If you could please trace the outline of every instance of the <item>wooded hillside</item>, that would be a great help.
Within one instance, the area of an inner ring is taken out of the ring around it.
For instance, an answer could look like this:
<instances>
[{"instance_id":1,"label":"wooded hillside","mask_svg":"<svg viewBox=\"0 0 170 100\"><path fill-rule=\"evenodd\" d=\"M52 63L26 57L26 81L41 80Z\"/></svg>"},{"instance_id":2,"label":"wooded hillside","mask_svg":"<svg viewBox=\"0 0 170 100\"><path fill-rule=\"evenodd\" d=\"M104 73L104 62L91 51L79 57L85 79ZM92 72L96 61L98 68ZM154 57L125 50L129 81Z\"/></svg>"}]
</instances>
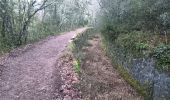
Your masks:
<instances>
[{"instance_id":1,"label":"wooded hillside","mask_svg":"<svg viewBox=\"0 0 170 100\"><path fill-rule=\"evenodd\" d=\"M115 43L113 44L124 48L125 52L129 53L136 57L147 56L153 56L157 59L157 63L160 69L162 69L170 71L170 39L170 29L169 31L170 25L170 1L168 0L115 0L99 0L100 8L101 6L102 15L98 14L99 17L97 22L99 23L98 26L102 31L103 35L108 39L105 40L110 40Z\"/></svg>"}]
</instances>

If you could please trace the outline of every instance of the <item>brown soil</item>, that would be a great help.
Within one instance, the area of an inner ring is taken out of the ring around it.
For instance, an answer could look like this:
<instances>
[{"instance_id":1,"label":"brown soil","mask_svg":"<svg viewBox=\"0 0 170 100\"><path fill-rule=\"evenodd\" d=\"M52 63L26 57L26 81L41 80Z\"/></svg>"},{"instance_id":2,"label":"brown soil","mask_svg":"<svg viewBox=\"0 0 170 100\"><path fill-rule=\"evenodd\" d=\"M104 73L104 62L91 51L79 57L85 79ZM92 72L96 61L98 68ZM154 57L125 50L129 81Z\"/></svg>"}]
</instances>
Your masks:
<instances>
[{"instance_id":1,"label":"brown soil","mask_svg":"<svg viewBox=\"0 0 170 100\"><path fill-rule=\"evenodd\" d=\"M65 35L48 37L48 38L37 43L25 46L25 47L14 50L10 53L0 58L0 100L142 100L140 96L137 95L136 91L129 86L112 66L110 61L103 51L101 44L100 36L96 36L90 41L88 47L84 47L83 52L84 50L85 57L82 69L82 72L79 77L75 72L73 64L73 58L72 53L68 50L66 48L73 37L75 39L76 34L80 33L86 30L86 28L82 28L80 29L63 34Z\"/></svg>"},{"instance_id":2,"label":"brown soil","mask_svg":"<svg viewBox=\"0 0 170 100\"><path fill-rule=\"evenodd\" d=\"M83 94L83 98L87 100L142 100L142 99L131 86L126 83L125 81L119 74L112 65L111 62L108 57L104 53L102 48L100 36L96 36L91 40L89 40L89 45L88 47L84 47L83 49L85 56L84 62L82 67L82 73L80 79L81 79L80 83L76 85L82 92Z\"/></svg>"},{"instance_id":3,"label":"brown soil","mask_svg":"<svg viewBox=\"0 0 170 100\"><path fill-rule=\"evenodd\" d=\"M74 87L74 84L78 84L79 82L78 78L78 74L76 73L75 72L74 66L73 63L74 62L73 59L74 58L72 54L71 50L66 50L64 54L64 55L61 56L59 60L58 58L58 63L59 61L58 65L60 69L61 68L60 72L61 74L61 78L63 82L63 83L60 88L59 90L60 96L64 97L63 98L58 100L62 100L83 100L81 94L81 93L78 89ZM59 99L57 97L57 100Z\"/></svg>"},{"instance_id":4,"label":"brown soil","mask_svg":"<svg viewBox=\"0 0 170 100\"><path fill-rule=\"evenodd\" d=\"M34 44L25 46L24 48L20 48L11 52L0 59L0 100L63 100L64 98L67 100L67 93L63 93L65 88L60 88L65 86L63 85L67 85L65 82L64 77L66 77L64 72L65 72L63 68L65 68L70 65L62 65L63 61L60 60L60 56L59 56L69 43L69 42L75 35L76 34L82 32L86 30L86 28L82 28L74 31L69 32L59 36L53 36ZM70 74L66 74L67 76L72 75ZM72 79L72 78L71 76L68 80ZM76 79L73 76L73 78L75 81Z\"/></svg>"}]
</instances>

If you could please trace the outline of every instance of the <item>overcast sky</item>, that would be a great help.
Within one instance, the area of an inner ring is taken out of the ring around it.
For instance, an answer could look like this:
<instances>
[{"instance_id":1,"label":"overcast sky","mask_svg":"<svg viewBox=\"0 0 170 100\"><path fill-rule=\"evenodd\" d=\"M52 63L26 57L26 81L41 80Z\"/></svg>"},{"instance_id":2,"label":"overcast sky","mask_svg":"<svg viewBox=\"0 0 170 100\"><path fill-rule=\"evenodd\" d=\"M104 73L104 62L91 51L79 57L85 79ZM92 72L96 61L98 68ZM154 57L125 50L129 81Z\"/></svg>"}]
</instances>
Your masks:
<instances>
[{"instance_id":1,"label":"overcast sky","mask_svg":"<svg viewBox=\"0 0 170 100\"><path fill-rule=\"evenodd\" d=\"M94 14L94 18L96 13L99 9L99 5L97 1L98 0L92 0L92 2L91 0L92 4L89 9L92 10L90 11Z\"/></svg>"},{"instance_id":2,"label":"overcast sky","mask_svg":"<svg viewBox=\"0 0 170 100\"><path fill-rule=\"evenodd\" d=\"M90 12L93 16L94 18L96 14L96 13L99 9L100 8L98 3L97 0L91 0L92 5L88 6L90 7L88 8ZM37 3L39 3L43 0L37 0ZM41 16L41 12L39 12L40 17ZM49 0L49 1L50 1L51 0ZM70 0L70 1L71 1L72 0Z\"/></svg>"}]
</instances>

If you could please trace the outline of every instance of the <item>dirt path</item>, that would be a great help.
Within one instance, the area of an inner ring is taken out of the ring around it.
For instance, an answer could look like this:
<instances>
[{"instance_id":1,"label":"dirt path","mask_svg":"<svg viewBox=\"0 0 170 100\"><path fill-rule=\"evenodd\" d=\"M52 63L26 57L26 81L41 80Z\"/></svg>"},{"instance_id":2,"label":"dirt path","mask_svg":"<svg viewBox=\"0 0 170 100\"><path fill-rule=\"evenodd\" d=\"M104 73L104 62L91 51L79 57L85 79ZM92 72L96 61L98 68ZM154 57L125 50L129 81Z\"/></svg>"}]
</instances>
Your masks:
<instances>
[{"instance_id":1,"label":"dirt path","mask_svg":"<svg viewBox=\"0 0 170 100\"><path fill-rule=\"evenodd\" d=\"M63 51L68 44L72 37L74 37L76 33L82 32L86 30L86 28L82 28L75 31L72 31L60 36L57 36L51 37L40 42L34 44L30 46L27 46L24 48L16 50L12 53L11 52L7 58L8 59L1 59L0 74L0 100L60 100L60 94L58 93L63 81L62 82L60 71L60 67L58 67L58 61L56 65L57 60L62 51Z\"/></svg>"},{"instance_id":2,"label":"dirt path","mask_svg":"<svg viewBox=\"0 0 170 100\"><path fill-rule=\"evenodd\" d=\"M101 40L100 36L96 35L92 40L89 40L89 46L85 47L83 49L85 56L84 62L82 70L81 80L79 84L76 86L81 90L83 94L83 98L89 98L86 100L142 100L140 96L138 96L135 90L129 85L125 81L114 68L111 63L111 62L104 52L101 43L102 43Z\"/></svg>"}]
</instances>

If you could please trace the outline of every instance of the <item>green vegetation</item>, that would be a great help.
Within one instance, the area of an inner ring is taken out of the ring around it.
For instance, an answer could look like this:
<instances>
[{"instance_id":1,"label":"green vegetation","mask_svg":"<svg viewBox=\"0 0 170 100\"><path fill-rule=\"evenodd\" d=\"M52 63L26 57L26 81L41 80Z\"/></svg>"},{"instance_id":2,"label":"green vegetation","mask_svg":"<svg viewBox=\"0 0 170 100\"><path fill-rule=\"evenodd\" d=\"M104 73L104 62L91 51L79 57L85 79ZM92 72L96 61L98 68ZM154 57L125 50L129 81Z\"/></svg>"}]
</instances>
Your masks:
<instances>
[{"instance_id":1,"label":"green vegetation","mask_svg":"<svg viewBox=\"0 0 170 100\"><path fill-rule=\"evenodd\" d=\"M151 97L152 99L151 94L151 90L150 92L149 87L146 83L146 85L141 85L138 81L134 79L132 75L128 73L130 72L126 71L128 70L124 68L123 65L120 64L118 60L119 60L116 53L117 53L115 50L115 48L111 43L107 41L103 38L104 39L103 42L103 48L104 48L107 55L111 58L113 66L117 69L121 76L133 87L134 87L139 94L144 97L145 100L152 100Z\"/></svg>"},{"instance_id":2,"label":"green vegetation","mask_svg":"<svg viewBox=\"0 0 170 100\"><path fill-rule=\"evenodd\" d=\"M81 68L82 64L81 61L82 63L84 58L85 60L85 55L83 53L83 47L87 45L88 45L88 40L94 31L94 29L90 28L92 29L89 29L83 33L78 35L73 41L72 45L71 46L74 57L76 59L74 63L75 69L77 73L78 71L79 75L81 72Z\"/></svg>"},{"instance_id":3,"label":"green vegetation","mask_svg":"<svg viewBox=\"0 0 170 100\"><path fill-rule=\"evenodd\" d=\"M58 33L75 29L75 28L82 27L88 24L89 20L91 16L87 10L87 8L90 3L88 0L58 0L1 0L0 3L0 54L10 51L12 49L30 42L33 42L50 35L58 34Z\"/></svg>"},{"instance_id":4,"label":"green vegetation","mask_svg":"<svg viewBox=\"0 0 170 100\"><path fill-rule=\"evenodd\" d=\"M170 46L162 44L163 45L161 45L157 47L156 48L154 52L154 57L155 57L157 61L156 64L157 62L157 67L158 69L167 73L170 75Z\"/></svg>"},{"instance_id":5,"label":"green vegetation","mask_svg":"<svg viewBox=\"0 0 170 100\"><path fill-rule=\"evenodd\" d=\"M76 60L73 62L76 73L80 74L81 70L80 72L81 68L80 70L81 64L82 63L78 60Z\"/></svg>"},{"instance_id":6,"label":"green vegetation","mask_svg":"<svg viewBox=\"0 0 170 100\"><path fill-rule=\"evenodd\" d=\"M135 81L125 67L131 66L133 59L140 58L154 58L156 62L156 68L162 73L170 73L170 29L169 31L170 25L170 0L99 0L100 9L96 16L98 16L97 21L96 28L100 30L102 34L103 38L103 42L105 46L105 50L112 60L114 65L118 66L117 68L121 74L124 78L129 83L142 95L148 100L152 100L152 86L147 86L151 84L146 82L146 85L140 85L139 82Z\"/></svg>"},{"instance_id":7,"label":"green vegetation","mask_svg":"<svg viewBox=\"0 0 170 100\"><path fill-rule=\"evenodd\" d=\"M114 52L119 54L114 55L118 57L121 55L124 55L126 60L128 57L133 58L142 58L151 57L156 59L157 64L157 68L165 72L170 72L170 51L169 53L170 37L169 31L170 25L170 1L168 0L114 0L99 0L99 2L101 9L99 13L98 14L99 18L97 20L98 23L96 27L100 29L105 41L107 41L112 45L113 45L115 49L111 51ZM103 12L102 14L100 13Z\"/></svg>"}]
</instances>

